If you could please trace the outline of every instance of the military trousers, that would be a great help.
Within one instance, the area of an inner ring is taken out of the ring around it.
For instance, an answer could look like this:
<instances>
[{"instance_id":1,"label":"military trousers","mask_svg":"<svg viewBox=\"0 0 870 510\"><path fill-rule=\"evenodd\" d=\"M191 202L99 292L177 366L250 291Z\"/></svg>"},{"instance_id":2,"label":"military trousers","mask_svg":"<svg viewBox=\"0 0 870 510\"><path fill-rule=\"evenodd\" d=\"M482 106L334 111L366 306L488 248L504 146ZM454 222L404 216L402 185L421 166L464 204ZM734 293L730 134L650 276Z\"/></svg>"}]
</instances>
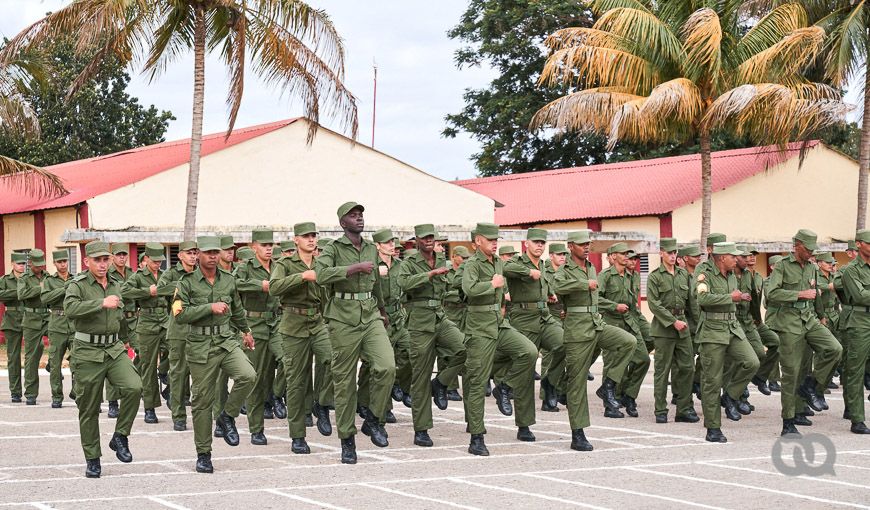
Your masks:
<instances>
[{"instance_id":1,"label":"military trousers","mask_svg":"<svg viewBox=\"0 0 870 510\"><path fill-rule=\"evenodd\" d=\"M162 406L158 376L158 358L161 348L161 344L165 341L166 329L162 328L155 332L148 332L142 331L138 332L139 354L140 359L139 370L142 382L142 396L144 409L152 409Z\"/></svg>"},{"instance_id":2,"label":"military trousers","mask_svg":"<svg viewBox=\"0 0 870 510\"><path fill-rule=\"evenodd\" d=\"M276 353L283 355L282 338L275 332L267 337L255 338L255 349L244 351L253 366L256 373L256 380L253 388L246 401L246 405L249 429L252 434L264 432L264 404L272 389L272 384L268 376L271 369L274 375Z\"/></svg>"},{"instance_id":3,"label":"military trousers","mask_svg":"<svg viewBox=\"0 0 870 510\"><path fill-rule=\"evenodd\" d=\"M604 351L611 364L607 376L616 382L622 380L627 365L632 357L637 341L636 337L618 327L607 325L596 331L591 338L576 338L570 328L570 323L565 322L565 338L567 387L567 406L571 430L587 428L590 424L587 390L587 374L598 353Z\"/></svg>"},{"instance_id":4,"label":"military trousers","mask_svg":"<svg viewBox=\"0 0 870 510\"><path fill-rule=\"evenodd\" d=\"M6 343L9 384L10 394L14 396L22 396L22 386L21 373L22 369L21 356L23 334L21 330L3 330Z\"/></svg>"},{"instance_id":5,"label":"military trousers","mask_svg":"<svg viewBox=\"0 0 870 510\"><path fill-rule=\"evenodd\" d=\"M765 324L761 323L756 326L757 334L766 350L764 358L759 360L761 363L756 376L763 380L768 380L779 363L779 336Z\"/></svg>"},{"instance_id":6,"label":"military trousers","mask_svg":"<svg viewBox=\"0 0 870 510\"><path fill-rule=\"evenodd\" d=\"M435 331L424 331L410 330L410 351L412 412L414 431L428 431L433 427L432 412L432 390L431 382L433 367L437 355L443 359L446 366L440 367L436 378L446 387L464 370L466 358L464 336L451 320L444 318L435 323Z\"/></svg>"},{"instance_id":7,"label":"military trousers","mask_svg":"<svg viewBox=\"0 0 870 510\"><path fill-rule=\"evenodd\" d=\"M232 389L229 393L223 409L228 415L234 418L238 416L241 407L253 389L256 378L256 373L251 363L239 347L235 346L229 351L218 345L211 345L206 363L188 362L192 379L192 407L194 438L197 454L212 452L212 428L215 418L212 413L219 372L223 371L233 382Z\"/></svg>"},{"instance_id":8,"label":"military trousers","mask_svg":"<svg viewBox=\"0 0 870 510\"><path fill-rule=\"evenodd\" d=\"M822 395L828 382L841 357L842 347L829 330L819 323L797 334L781 331L776 331L780 340L781 392L781 418L786 419L794 418L798 400L797 389L803 381L801 365L805 357L804 352L808 345L813 351L815 364L811 375L815 379L817 392Z\"/></svg>"},{"instance_id":9,"label":"military trousers","mask_svg":"<svg viewBox=\"0 0 870 510\"><path fill-rule=\"evenodd\" d=\"M732 334L728 343L718 343L702 342L700 347L702 407L704 416L704 426L709 429L721 428L721 413L720 390L726 392L733 400L739 400L744 389L758 369L760 363L752 347L748 341ZM730 379L723 388L726 358L731 361Z\"/></svg>"},{"instance_id":10,"label":"military trousers","mask_svg":"<svg viewBox=\"0 0 870 510\"><path fill-rule=\"evenodd\" d=\"M870 328L859 328L851 327L845 330L850 342L844 369L845 376L843 384L845 405L850 414L852 423L865 422L864 385L864 376L868 360L870 360Z\"/></svg>"},{"instance_id":11,"label":"military trousers","mask_svg":"<svg viewBox=\"0 0 870 510\"><path fill-rule=\"evenodd\" d=\"M521 328L516 328L533 343L539 351L547 352L547 358L546 371L544 366L542 362L541 376L542 380L546 378L556 389L557 393L563 393L565 389L565 350L563 340L564 332L561 324L556 322L547 322L541 324L537 331L526 330Z\"/></svg>"},{"instance_id":12,"label":"military trousers","mask_svg":"<svg viewBox=\"0 0 870 510\"><path fill-rule=\"evenodd\" d=\"M625 371L625 374L617 389L617 395L630 397L636 399L638 395L644 379L649 370L650 364L650 358L646 343L642 337L636 337L635 347ZM608 370L605 375L610 377L610 370Z\"/></svg>"},{"instance_id":13,"label":"military trousers","mask_svg":"<svg viewBox=\"0 0 870 510\"><path fill-rule=\"evenodd\" d=\"M339 438L343 439L356 435L355 416L358 402L357 395L357 368L360 361L368 364L370 389L369 408L378 419L383 421L389 401L396 370L394 353L383 324L379 319L366 324L350 325L332 319L328 324L330 341L332 348L332 371L336 417Z\"/></svg>"},{"instance_id":14,"label":"military trousers","mask_svg":"<svg viewBox=\"0 0 870 510\"><path fill-rule=\"evenodd\" d=\"M49 331L49 359L52 369L49 375L51 391L52 401L60 402L64 399L62 365L64 356L69 352L71 354L74 341L74 333L62 333Z\"/></svg>"},{"instance_id":15,"label":"military trousers","mask_svg":"<svg viewBox=\"0 0 870 510\"><path fill-rule=\"evenodd\" d=\"M411 366L409 358L409 352L410 338L408 330L403 326L400 328L391 327L388 334L393 351L396 367L396 372L394 384L398 384L404 392L411 393ZM358 394L358 406L369 407L370 391L370 384L369 369L367 363L363 362L359 370L357 396ZM388 399L387 404L387 410L392 410L392 400Z\"/></svg>"},{"instance_id":16,"label":"military trousers","mask_svg":"<svg viewBox=\"0 0 870 510\"><path fill-rule=\"evenodd\" d=\"M79 414L79 425L82 448L86 459L97 459L101 457L99 418L104 383L109 380L119 393L120 406L119 415L115 424L115 432L125 436L130 436L131 428L139 409L141 393L141 380L129 357L124 352L115 358L106 355L104 361L100 362L77 359L74 346L71 362L71 367L75 374L76 403Z\"/></svg>"},{"instance_id":17,"label":"military trousers","mask_svg":"<svg viewBox=\"0 0 870 510\"><path fill-rule=\"evenodd\" d=\"M754 328L748 329L744 327L744 333L749 344L759 361L759 368L766 358L765 348L757 332ZM728 356L725 360L723 379L722 383L724 386L728 386L733 377L736 370L740 370L741 368L738 364L732 363L732 360Z\"/></svg>"},{"instance_id":18,"label":"military trousers","mask_svg":"<svg viewBox=\"0 0 870 510\"><path fill-rule=\"evenodd\" d=\"M43 337L47 334L47 326L38 329L34 329L26 327L23 328L24 344L24 396L27 398L37 398L39 391L39 375L38 373L39 365L44 349Z\"/></svg>"},{"instance_id":19,"label":"military trousers","mask_svg":"<svg viewBox=\"0 0 870 510\"><path fill-rule=\"evenodd\" d=\"M312 359L328 370L331 365L332 351L328 329L324 327L316 334L305 337L282 335L283 364L285 368L287 395L286 401L289 436L293 438L306 438L305 417L311 408L306 399L307 390L312 383ZM331 399L331 381L318 381L315 400L319 403Z\"/></svg>"},{"instance_id":20,"label":"military trousers","mask_svg":"<svg viewBox=\"0 0 870 510\"><path fill-rule=\"evenodd\" d=\"M172 416L173 422L182 421L186 422L187 416L185 403L190 397L190 372L185 353L186 338L168 338L169 352L168 356L169 362L169 374L170 400L168 403Z\"/></svg>"},{"instance_id":21,"label":"military trousers","mask_svg":"<svg viewBox=\"0 0 870 510\"><path fill-rule=\"evenodd\" d=\"M676 415L681 416L693 409L692 386L694 363L694 356L691 336L674 338L653 337L654 347L654 415L668 414L667 388L669 374L673 394L677 396L677 404Z\"/></svg>"},{"instance_id":22,"label":"military trousers","mask_svg":"<svg viewBox=\"0 0 870 510\"><path fill-rule=\"evenodd\" d=\"M485 404L485 387L493 368L494 363L505 363L509 367L501 381L513 389L515 423L518 427L529 426L535 424L534 385L533 372L537 359L537 349L531 341L512 327L498 329L497 338L479 335L470 335L466 337L466 351L465 372L462 379L464 411L469 434L485 434L484 416Z\"/></svg>"}]
</instances>

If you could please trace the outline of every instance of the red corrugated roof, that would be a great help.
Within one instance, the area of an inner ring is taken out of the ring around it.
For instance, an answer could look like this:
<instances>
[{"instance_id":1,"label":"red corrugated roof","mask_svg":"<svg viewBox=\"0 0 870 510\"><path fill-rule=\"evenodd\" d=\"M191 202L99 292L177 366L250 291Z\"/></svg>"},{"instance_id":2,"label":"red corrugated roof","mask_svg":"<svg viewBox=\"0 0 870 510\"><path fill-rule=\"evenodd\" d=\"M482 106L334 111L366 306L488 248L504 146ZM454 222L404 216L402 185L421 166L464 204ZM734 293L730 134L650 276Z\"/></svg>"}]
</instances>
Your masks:
<instances>
[{"instance_id":1,"label":"red corrugated roof","mask_svg":"<svg viewBox=\"0 0 870 510\"><path fill-rule=\"evenodd\" d=\"M55 199L39 200L12 190L0 180L0 214L7 214L71 206L88 200L99 195L133 183L188 162L190 154L190 139L166 142L93 158L69 162L48 167L50 171L62 178L65 186L71 193ZM228 140L224 140L225 132L204 136L201 153L203 157L229 147L287 126L299 119L290 119L234 130Z\"/></svg>"},{"instance_id":2,"label":"red corrugated roof","mask_svg":"<svg viewBox=\"0 0 870 510\"><path fill-rule=\"evenodd\" d=\"M665 214L701 198L701 168L700 155L690 155L544 171L457 181L453 183L486 196L504 205L495 210L496 223L512 226L551 221L561 221ZM790 145L784 154L775 146L760 147L713 152L712 157L713 192L726 188L799 154L801 144L795 143ZM809 147L815 147L819 142L809 142Z\"/></svg>"}]
</instances>

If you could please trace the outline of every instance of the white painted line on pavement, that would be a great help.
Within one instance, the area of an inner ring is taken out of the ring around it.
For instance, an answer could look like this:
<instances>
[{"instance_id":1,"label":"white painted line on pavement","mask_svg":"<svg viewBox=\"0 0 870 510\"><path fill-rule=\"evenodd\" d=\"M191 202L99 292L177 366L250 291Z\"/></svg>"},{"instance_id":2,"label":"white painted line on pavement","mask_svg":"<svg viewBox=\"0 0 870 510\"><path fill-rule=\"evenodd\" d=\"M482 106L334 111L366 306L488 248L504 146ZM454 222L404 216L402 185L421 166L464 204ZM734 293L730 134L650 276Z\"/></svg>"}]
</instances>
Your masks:
<instances>
[{"instance_id":1,"label":"white painted line on pavement","mask_svg":"<svg viewBox=\"0 0 870 510\"><path fill-rule=\"evenodd\" d=\"M269 489L264 491L266 492L299 501L323 508L327 508L335 510L350 510L346 508L307 498L294 494L282 492L278 490L273 489Z\"/></svg>"},{"instance_id":2,"label":"white painted line on pavement","mask_svg":"<svg viewBox=\"0 0 870 510\"><path fill-rule=\"evenodd\" d=\"M542 499L568 505L582 507L597 510L608 510L607 507L602 507L542 494L518 490L512 488L474 482L460 478L455 477L451 477L446 480L456 483L460 483L493 490Z\"/></svg>"},{"instance_id":3,"label":"white painted line on pavement","mask_svg":"<svg viewBox=\"0 0 870 510\"><path fill-rule=\"evenodd\" d=\"M36 502L32 503L29 504L33 506L38 509L43 510L54 510L54 507L42 503Z\"/></svg>"},{"instance_id":4,"label":"white painted line on pavement","mask_svg":"<svg viewBox=\"0 0 870 510\"><path fill-rule=\"evenodd\" d=\"M171 502L159 497L155 496L151 496L146 498L151 501L175 510L191 510L186 507Z\"/></svg>"},{"instance_id":5,"label":"white painted line on pavement","mask_svg":"<svg viewBox=\"0 0 870 510\"><path fill-rule=\"evenodd\" d=\"M440 506L442 505L469 510L479 510L478 507L468 506L450 502L446 500L433 498L388 488L369 483L360 482L357 485L377 490L404 497L422 500L436 503Z\"/></svg>"},{"instance_id":6,"label":"white painted line on pavement","mask_svg":"<svg viewBox=\"0 0 870 510\"><path fill-rule=\"evenodd\" d=\"M870 490L870 486L826 478L818 477L812 477L804 475L795 477L786 475L777 471L771 471L746 467L727 465L721 463L701 461L696 461L696 464L707 466L755 473L795 479L794 478L805 480L811 480L816 482L827 483L846 486L857 488ZM835 463L834 468L838 467Z\"/></svg>"}]
</instances>

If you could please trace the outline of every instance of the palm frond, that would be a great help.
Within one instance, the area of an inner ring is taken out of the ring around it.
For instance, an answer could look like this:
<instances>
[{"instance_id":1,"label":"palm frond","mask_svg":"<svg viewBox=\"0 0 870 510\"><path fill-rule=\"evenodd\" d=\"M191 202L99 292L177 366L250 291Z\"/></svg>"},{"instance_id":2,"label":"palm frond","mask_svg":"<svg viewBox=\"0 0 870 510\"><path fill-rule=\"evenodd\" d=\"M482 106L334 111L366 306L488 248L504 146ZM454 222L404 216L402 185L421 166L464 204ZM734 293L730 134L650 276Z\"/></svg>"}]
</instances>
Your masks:
<instances>
[{"instance_id":1,"label":"palm frond","mask_svg":"<svg viewBox=\"0 0 870 510\"><path fill-rule=\"evenodd\" d=\"M703 112L704 104L700 91L692 80L684 78L678 78L661 84L654 88L641 107L641 114L646 117L667 118L669 122L689 124L695 124Z\"/></svg>"},{"instance_id":2,"label":"palm frond","mask_svg":"<svg viewBox=\"0 0 870 510\"><path fill-rule=\"evenodd\" d=\"M652 13L653 7L649 1L633 0L594 0L591 4L592 11L597 14L601 14L610 10L620 8L628 8L640 10Z\"/></svg>"},{"instance_id":3,"label":"palm frond","mask_svg":"<svg viewBox=\"0 0 870 510\"><path fill-rule=\"evenodd\" d=\"M776 6L759 19L740 40L734 51L741 62L747 60L753 55L763 52L777 43L794 31L809 26L806 12L802 6L790 1Z\"/></svg>"},{"instance_id":4,"label":"palm frond","mask_svg":"<svg viewBox=\"0 0 870 510\"><path fill-rule=\"evenodd\" d=\"M603 87L584 90L569 94L550 102L535 113L530 124L530 129L535 130L547 127L553 128L560 132L574 131L607 134L612 122L613 117L622 105L643 97L631 93L626 89L614 87Z\"/></svg>"},{"instance_id":5,"label":"palm frond","mask_svg":"<svg viewBox=\"0 0 870 510\"><path fill-rule=\"evenodd\" d=\"M24 162L0 155L0 188L6 188L10 190L28 195L41 200L62 196L68 193L61 179L54 174L42 168L31 165Z\"/></svg>"},{"instance_id":6,"label":"palm frond","mask_svg":"<svg viewBox=\"0 0 870 510\"><path fill-rule=\"evenodd\" d=\"M605 87L624 86L640 93L648 92L659 80L654 65L640 57L623 50L598 46L580 45L556 50L548 57L538 83L552 85L560 83L569 84L577 84L584 88L600 86Z\"/></svg>"},{"instance_id":7,"label":"palm frond","mask_svg":"<svg viewBox=\"0 0 870 510\"><path fill-rule=\"evenodd\" d=\"M829 41L829 50L826 63L828 76L835 85L842 85L862 71L866 71L867 62L868 38L867 30L868 22L868 6L865 0L860 0L852 4L850 10L843 13L830 34Z\"/></svg>"},{"instance_id":8,"label":"palm frond","mask_svg":"<svg viewBox=\"0 0 870 510\"><path fill-rule=\"evenodd\" d=\"M721 52L723 33L717 13L711 9L706 8L698 10L691 14L682 28L686 58L684 68L686 76L693 81L714 80L718 75L722 65Z\"/></svg>"},{"instance_id":9,"label":"palm frond","mask_svg":"<svg viewBox=\"0 0 870 510\"><path fill-rule=\"evenodd\" d=\"M628 40L633 41L638 51L644 51L643 55L646 60L656 63L657 67L663 68L669 65L677 65L686 57L681 42L669 26L657 17L654 13L644 10L629 8L616 8L605 12L596 22L593 28L609 32Z\"/></svg>"},{"instance_id":10,"label":"palm frond","mask_svg":"<svg viewBox=\"0 0 870 510\"><path fill-rule=\"evenodd\" d=\"M243 96L244 84L245 59L247 50L247 17L240 14L229 27L229 33L225 41L222 56L230 74L230 86L227 98L227 104L229 108L229 117L228 128L226 132L226 139L230 136L237 118ZM242 0L242 6L246 3Z\"/></svg>"},{"instance_id":11,"label":"palm frond","mask_svg":"<svg viewBox=\"0 0 870 510\"><path fill-rule=\"evenodd\" d=\"M739 80L744 83L756 83L777 80L779 76L796 74L810 64L820 53L823 47L825 39L824 30L816 26L796 29L770 47L749 57L738 67Z\"/></svg>"},{"instance_id":12,"label":"palm frond","mask_svg":"<svg viewBox=\"0 0 870 510\"><path fill-rule=\"evenodd\" d=\"M0 94L0 133L33 137L38 137L40 134L40 127L37 115L30 104L24 96L19 93L15 92L10 94Z\"/></svg>"},{"instance_id":13,"label":"palm frond","mask_svg":"<svg viewBox=\"0 0 870 510\"><path fill-rule=\"evenodd\" d=\"M143 64L143 72L148 72L152 81L167 69L168 65L176 61L187 51L193 48L194 17L192 7L187 4L177 4L167 11L163 18L163 22L159 24L151 37L153 41Z\"/></svg>"}]
</instances>

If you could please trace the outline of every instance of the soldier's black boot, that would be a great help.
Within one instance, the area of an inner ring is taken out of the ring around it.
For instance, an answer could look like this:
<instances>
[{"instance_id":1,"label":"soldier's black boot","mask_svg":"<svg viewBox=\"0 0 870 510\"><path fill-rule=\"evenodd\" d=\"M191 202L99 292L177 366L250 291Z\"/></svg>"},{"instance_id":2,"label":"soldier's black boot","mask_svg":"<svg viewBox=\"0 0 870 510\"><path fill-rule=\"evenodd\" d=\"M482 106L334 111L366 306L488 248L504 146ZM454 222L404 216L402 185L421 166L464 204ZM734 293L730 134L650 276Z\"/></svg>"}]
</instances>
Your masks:
<instances>
[{"instance_id":1,"label":"soldier's black boot","mask_svg":"<svg viewBox=\"0 0 870 510\"><path fill-rule=\"evenodd\" d=\"M437 377L436 377L431 380L431 387L433 402L439 410L445 410L448 406L447 390L448 390L447 386L440 382Z\"/></svg>"},{"instance_id":2,"label":"soldier's black boot","mask_svg":"<svg viewBox=\"0 0 870 510\"><path fill-rule=\"evenodd\" d=\"M705 440L709 442L719 443L723 443L727 442L727 439L722 432L720 428L708 428Z\"/></svg>"},{"instance_id":3,"label":"soldier's black boot","mask_svg":"<svg viewBox=\"0 0 870 510\"><path fill-rule=\"evenodd\" d=\"M278 419L287 419L287 409L285 404L283 398L272 395L271 397L272 401L274 416Z\"/></svg>"},{"instance_id":4,"label":"soldier's black boot","mask_svg":"<svg viewBox=\"0 0 870 510\"><path fill-rule=\"evenodd\" d=\"M572 430L572 434L571 449L579 451L592 451L594 446L588 441L582 428Z\"/></svg>"},{"instance_id":5,"label":"soldier's black boot","mask_svg":"<svg viewBox=\"0 0 870 510\"><path fill-rule=\"evenodd\" d=\"M817 394L815 386L815 381L814 377L810 375L804 381L798 389L798 395L804 398L809 406L811 408L815 411L823 411L827 403L823 403L822 398Z\"/></svg>"},{"instance_id":6,"label":"soldier's black boot","mask_svg":"<svg viewBox=\"0 0 870 510\"><path fill-rule=\"evenodd\" d=\"M195 469L196 469L196 472L203 473L213 473L214 469L211 460L211 453L199 453L198 456Z\"/></svg>"},{"instance_id":7,"label":"soldier's black boot","mask_svg":"<svg viewBox=\"0 0 870 510\"><path fill-rule=\"evenodd\" d=\"M496 401L497 407L502 414L506 416L511 416L513 411L509 396L509 392L510 388L504 383L500 383L493 386L492 394Z\"/></svg>"},{"instance_id":8,"label":"soldier's black boot","mask_svg":"<svg viewBox=\"0 0 870 510\"><path fill-rule=\"evenodd\" d=\"M781 392L781 385L776 381L770 381L769 379L768 384L768 388L769 388L771 392Z\"/></svg>"},{"instance_id":9,"label":"soldier's black boot","mask_svg":"<svg viewBox=\"0 0 870 510\"><path fill-rule=\"evenodd\" d=\"M354 435L349 437L341 440L341 462L344 464L357 464L357 459Z\"/></svg>"},{"instance_id":10,"label":"soldier's black boot","mask_svg":"<svg viewBox=\"0 0 870 510\"><path fill-rule=\"evenodd\" d=\"M463 399L457 389L447 390L447 395L448 401L462 401Z\"/></svg>"},{"instance_id":11,"label":"soldier's black boot","mask_svg":"<svg viewBox=\"0 0 870 510\"><path fill-rule=\"evenodd\" d=\"M116 452L116 456L121 462L128 463L132 461L133 459L132 455L129 449L128 440L127 436L122 435L115 431L109 444L110 449Z\"/></svg>"},{"instance_id":12,"label":"soldier's black boot","mask_svg":"<svg viewBox=\"0 0 870 510\"><path fill-rule=\"evenodd\" d=\"M251 434L251 444L260 446L267 445L267 438L263 432L260 432Z\"/></svg>"},{"instance_id":13,"label":"soldier's black boot","mask_svg":"<svg viewBox=\"0 0 870 510\"><path fill-rule=\"evenodd\" d=\"M385 411L385 422L389 424L393 424L397 423L397 420L393 412L389 409Z\"/></svg>"},{"instance_id":14,"label":"soldier's black boot","mask_svg":"<svg viewBox=\"0 0 870 510\"><path fill-rule=\"evenodd\" d=\"M867 427L864 422L858 422L856 423L852 423L850 430L852 433L859 434L870 434L870 428Z\"/></svg>"},{"instance_id":15,"label":"soldier's black boot","mask_svg":"<svg viewBox=\"0 0 870 510\"><path fill-rule=\"evenodd\" d=\"M240 441L239 435L235 425L234 419L228 415L224 410L218 416L216 421L218 426L222 429L224 441L231 446L238 446Z\"/></svg>"},{"instance_id":16,"label":"soldier's black boot","mask_svg":"<svg viewBox=\"0 0 870 510\"><path fill-rule=\"evenodd\" d=\"M117 418L119 415L119 404L117 400L110 400L108 403L108 418L113 419Z\"/></svg>"},{"instance_id":17,"label":"soldier's black boot","mask_svg":"<svg viewBox=\"0 0 870 510\"><path fill-rule=\"evenodd\" d=\"M317 418L317 428L321 435L326 436L330 436L332 433L332 426L330 420L329 410L315 401L313 405L313 411Z\"/></svg>"},{"instance_id":18,"label":"soldier's black boot","mask_svg":"<svg viewBox=\"0 0 870 510\"><path fill-rule=\"evenodd\" d=\"M766 381L758 377L759 376L754 376L751 381L753 385L754 383L760 392L765 395L771 395L771 391Z\"/></svg>"},{"instance_id":19,"label":"soldier's black boot","mask_svg":"<svg viewBox=\"0 0 870 510\"><path fill-rule=\"evenodd\" d=\"M603 400L605 407L616 409L619 409L620 405L616 397L616 389L617 383L608 377L606 377L601 387L596 391L596 395Z\"/></svg>"},{"instance_id":20,"label":"soldier's black boot","mask_svg":"<svg viewBox=\"0 0 870 510\"><path fill-rule=\"evenodd\" d=\"M489 452L485 444L483 434L472 434L469 447L468 452L474 455L483 456L489 456Z\"/></svg>"},{"instance_id":21,"label":"soldier's black boot","mask_svg":"<svg viewBox=\"0 0 870 510\"><path fill-rule=\"evenodd\" d=\"M740 413L737 408L737 406L733 399L726 393L728 392L723 392L721 399L720 399L722 407L724 408L726 417L733 421L739 421L742 415Z\"/></svg>"},{"instance_id":22,"label":"soldier's black boot","mask_svg":"<svg viewBox=\"0 0 870 510\"><path fill-rule=\"evenodd\" d=\"M305 438L292 438L291 451L295 454L310 454L310 448Z\"/></svg>"},{"instance_id":23,"label":"soldier's black boot","mask_svg":"<svg viewBox=\"0 0 870 510\"><path fill-rule=\"evenodd\" d=\"M271 401L267 398L264 402L263 411L263 415L264 419L274 419L275 415L273 411L273 405Z\"/></svg>"},{"instance_id":24,"label":"soldier's black boot","mask_svg":"<svg viewBox=\"0 0 870 510\"><path fill-rule=\"evenodd\" d=\"M628 415L635 418L639 416L635 399L629 396L625 395L622 399L622 403L624 406Z\"/></svg>"},{"instance_id":25,"label":"soldier's black boot","mask_svg":"<svg viewBox=\"0 0 870 510\"><path fill-rule=\"evenodd\" d=\"M223 429L216 423L214 428L213 437L218 438L223 438L224 436Z\"/></svg>"},{"instance_id":26,"label":"soldier's black boot","mask_svg":"<svg viewBox=\"0 0 870 510\"><path fill-rule=\"evenodd\" d=\"M430 447L434 445L434 443L428 433L428 431L415 431L414 438L414 444L418 446L426 447Z\"/></svg>"},{"instance_id":27,"label":"soldier's black boot","mask_svg":"<svg viewBox=\"0 0 870 510\"><path fill-rule=\"evenodd\" d=\"M543 377L540 381L541 388L544 393L544 405L542 405L542 410L550 410L554 409L558 410L557 405L558 402L556 389L549 381L548 377Z\"/></svg>"},{"instance_id":28,"label":"soldier's black boot","mask_svg":"<svg viewBox=\"0 0 870 510\"><path fill-rule=\"evenodd\" d=\"M412 398L410 392L403 394L402 404L406 406L404 407L411 408L412 406Z\"/></svg>"},{"instance_id":29,"label":"soldier's black boot","mask_svg":"<svg viewBox=\"0 0 870 510\"><path fill-rule=\"evenodd\" d=\"M101 467L100 458L94 459L86 459L86 467L85 476L88 478L100 478L101 474Z\"/></svg>"},{"instance_id":30,"label":"soldier's black boot","mask_svg":"<svg viewBox=\"0 0 870 510\"><path fill-rule=\"evenodd\" d=\"M362 433L370 437L372 443L379 447L385 447L389 444L384 430L381 426L378 419L368 408L366 411L366 417L361 429Z\"/></svg>"},{"instance_id":31,"label":"soldier's black boot","mask_svg":"<svg viewBox=\"0 0 870 510\"><path fill-rule=\"evenodd\" d=\"M783 419L783 428L782 426L781 436L792 435L800 436L801 435L795 425L795 419Z\"/></svg>"},{"instance_id":32,"label":"soldier's black boot","mask_svg":"<svg viewBox=\"0 0 870 510\"><path fill-rule=\"evenodd\" d=\"M806 414L800 413L796 413L794 419L792 419L793 424L799 426L812 426L813 422L808 418Z\"/></svg>"},{"instance_id":33,"label":"soldier's black boot","mask_svg":"<svg viewBox=\"0 0 870 510\"><path fill-rule=\"evenodd\" d=\"M144 409L144 419L145 423L151 424L155 424L159 422L154 408Z\"/></svg>"},{"instance_id":34,"label":"soldier's black boot","mask_svg":"<svg viewBox=\"0 0 870 510\"><path fill-rule=\"evenodd\" d=\"M865 372L864 377L864 384L865 390L866 390L870 391L870 373Z\"/></svg>"},{"instance_id":35,"label":"soldier's black boot","mask_svg":"<svg viewBox=\"0 0 870 510\"><path fill-rule=\"evenodd\" d=\"M404 392L398 384L394 384L391 390L391 398L396 402L402 402L404 396Z\"/></svg>"},{"instance_id":36,"label":"soldier's black boot","mask_svg":"<svg viewBox=\"0 0 870 510\"><path fill-rule=\"evenodd\" d=\"M524 442L535 442L536 438L527 425L523 427L519 427L517 433L517 439Z\"/></svg>"}]
</instances>

